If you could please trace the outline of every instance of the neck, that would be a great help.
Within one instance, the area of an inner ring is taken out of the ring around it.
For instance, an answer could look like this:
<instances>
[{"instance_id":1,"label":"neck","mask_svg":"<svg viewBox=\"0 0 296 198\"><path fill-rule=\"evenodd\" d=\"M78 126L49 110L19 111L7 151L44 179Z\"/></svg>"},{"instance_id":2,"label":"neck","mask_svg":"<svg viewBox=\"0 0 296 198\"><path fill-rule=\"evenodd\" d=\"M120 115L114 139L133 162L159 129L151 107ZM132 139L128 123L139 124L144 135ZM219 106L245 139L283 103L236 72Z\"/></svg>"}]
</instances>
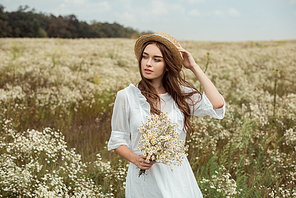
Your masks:
<instances>
[{"instance_id":1,"label":"neck","mask_svg":"<svg viewBox=\"0 0 296 198\"><path fill-rule=\"evenodd\" d=\"M157 94L161 94L166 93L166 91L162 83L161 82L157 83L156 82L152 82L152 84L155 89L157 93Z\"/></svg>"}]
</instances>

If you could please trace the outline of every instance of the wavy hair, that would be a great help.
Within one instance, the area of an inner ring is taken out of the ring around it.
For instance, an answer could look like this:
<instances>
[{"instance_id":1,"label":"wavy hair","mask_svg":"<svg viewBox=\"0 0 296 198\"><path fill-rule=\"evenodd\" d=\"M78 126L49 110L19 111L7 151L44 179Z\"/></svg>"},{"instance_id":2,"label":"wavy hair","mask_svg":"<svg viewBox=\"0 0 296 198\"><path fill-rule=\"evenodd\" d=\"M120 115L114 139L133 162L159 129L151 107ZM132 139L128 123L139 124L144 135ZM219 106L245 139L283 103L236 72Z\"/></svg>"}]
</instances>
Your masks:
<instances>
[{"instance_id":1,"label":"wavy hair","mask_svg":"<svg viewBox=\"0 0 296 198\"><path fill-rule=\"evenodd\" d=\"M151 80L144 78L142 72L141 67L141 63L144 51L146 47L150 44L155 44L160 50L162 54L165 63L166 71L163 77L162 82L165 89L171 96L184 116L184 126L183 130L187 131L192 132L192 128L190 119L191 115L190 108L190 104L186 101L190 100L192 105L197 104L195 103L199 101L193 101L191 96L196 93L201 94L193 85L185 80L185 76L182 70L182 66L172 54L170 50L166 46L159 42L155 41L147 41L142 47L141 51L141 55L138 61L139 63L139 68L141 77L141 81L138 83L138 87L142 94L146 97L147 101L150 105L150 113L159 115L161 112L157 107L160 103L160 98L152 84ZM186 92L181 88L182 86L190 88L193 91L189 92Z\"/></svg>"}]
</instances>

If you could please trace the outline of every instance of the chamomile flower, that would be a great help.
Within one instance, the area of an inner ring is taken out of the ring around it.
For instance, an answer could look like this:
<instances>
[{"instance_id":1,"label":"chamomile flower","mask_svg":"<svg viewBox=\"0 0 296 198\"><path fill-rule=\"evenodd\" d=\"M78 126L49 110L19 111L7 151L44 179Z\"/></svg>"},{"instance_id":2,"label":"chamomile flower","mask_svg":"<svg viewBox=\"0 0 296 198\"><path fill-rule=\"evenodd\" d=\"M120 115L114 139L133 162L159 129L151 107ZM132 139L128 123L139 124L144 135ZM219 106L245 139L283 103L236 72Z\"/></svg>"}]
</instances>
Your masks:
<instances>
[{"instance_id":1,"label":"chamomile flower","mask_svg":"<svg viewBox=\"0 0 296 198\"><path fill-rule=\"evenodd\" d=\"M187 147L185 147L183 141L179 139L177 130L175 129L179 126L176 124L171 122L171 120L167 117L167 113L162 113L159 115L153 115L145 121L145 122L139 127L143 129L138 132L142 133L140 143L143 145L137 148L147 157L146 159L147 161L152 160L161 163L169 165L175 165L173 164L181 165L182 161L185 157L185 152L187 151ZM139 176L145 171L140 170Z\"/></svg>"}]
</instances>

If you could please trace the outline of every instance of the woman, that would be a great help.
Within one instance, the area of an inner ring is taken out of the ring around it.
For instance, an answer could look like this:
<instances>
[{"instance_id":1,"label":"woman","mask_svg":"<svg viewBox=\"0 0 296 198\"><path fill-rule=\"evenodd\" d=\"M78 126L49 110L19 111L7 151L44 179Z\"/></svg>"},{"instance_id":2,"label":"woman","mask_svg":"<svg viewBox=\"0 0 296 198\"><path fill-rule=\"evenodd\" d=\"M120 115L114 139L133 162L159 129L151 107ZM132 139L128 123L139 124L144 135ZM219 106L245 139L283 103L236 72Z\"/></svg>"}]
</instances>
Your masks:
<instances>
[{"instance_id":1,"label":"woman","mask_svg":"<svg viewBox=\"0 0 296 198\"><path fill-rule=\"evenodd\" d=\"M220 119L224 117L225 108L224 99L219 93L216 88L195 62L191 54L180 46L173 37L165 33L160 32L158 33L141 36L136 42L134 48L136 56L139 62L139 69L142 80L136 85L131 84L126 88L118 92L114 106L112 120L112 130L110 139L108 145L108 150L115 149L116 152L130 162L126 182L126 197L131 198L153 198L151 197L178 198L182 197L191 198L202 197L201 193L187 158L184 159L181 166L174 166L172 171L168 165L157 163L154 161L146 162L146 157L138 150L140 137L141 135L137 133L137 129L147 118L153 114L168 113L168 117L175 123L179 125L177 131L181 140L185 140L186 133L192 130L190 123L190 115L201 116L211 115L209 116ZM203 87L204 92L202 96L194 86L187 82L181 74L182 69L182 65L193 72ZM140 168L147 171L145 176L138 177Z\"/></svg>"}]
</instances>

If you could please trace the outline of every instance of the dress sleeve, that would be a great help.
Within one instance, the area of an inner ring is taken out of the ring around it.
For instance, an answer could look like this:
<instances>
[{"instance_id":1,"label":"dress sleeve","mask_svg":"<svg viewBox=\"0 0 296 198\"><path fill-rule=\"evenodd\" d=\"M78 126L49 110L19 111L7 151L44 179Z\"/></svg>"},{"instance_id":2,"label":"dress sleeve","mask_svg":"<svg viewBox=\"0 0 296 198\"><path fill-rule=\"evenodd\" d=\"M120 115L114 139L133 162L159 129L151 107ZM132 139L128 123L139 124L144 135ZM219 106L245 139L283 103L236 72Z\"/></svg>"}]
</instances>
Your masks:
<instances>
[{"instance_id":1,"label":"dress sleeve","mask_svg":"<svg viewBox=\"0 0 296 198\"><path fill-rule=\"evenodd\" d=\"M114 105L112 117L111 122L112 131L111 132L111 136L108 143L108 150L110 150L115 149L122 145L127 145L130 149L130 140L129 119L129 111L127 93L126 94L125 90L122 90L117 93L117 94Z\"/></svg>"},{"instance_id":2,"label":"dress sleeve","mask_svg":"<svg viewBox=\"0 0 296 198\"><path fill-rule=\"evenodd\" d=\"M199 102L198 102L194 105L190 105L191 107L191 114L195 116L201 117L209 115L210 116L214 118L221 119L224 117L225 113L225 107L226 105L224 99L222 95L221 96L224 102L224 106L218 109L214 109L213 106L207 97L205 93L203 93L202 96L199 95L201 94L195 94L191 97L193 97L193 102L196 101L200 100ZM200 98L201 96L201 100L200 99Z\"/></svg>"}]
</instances>

